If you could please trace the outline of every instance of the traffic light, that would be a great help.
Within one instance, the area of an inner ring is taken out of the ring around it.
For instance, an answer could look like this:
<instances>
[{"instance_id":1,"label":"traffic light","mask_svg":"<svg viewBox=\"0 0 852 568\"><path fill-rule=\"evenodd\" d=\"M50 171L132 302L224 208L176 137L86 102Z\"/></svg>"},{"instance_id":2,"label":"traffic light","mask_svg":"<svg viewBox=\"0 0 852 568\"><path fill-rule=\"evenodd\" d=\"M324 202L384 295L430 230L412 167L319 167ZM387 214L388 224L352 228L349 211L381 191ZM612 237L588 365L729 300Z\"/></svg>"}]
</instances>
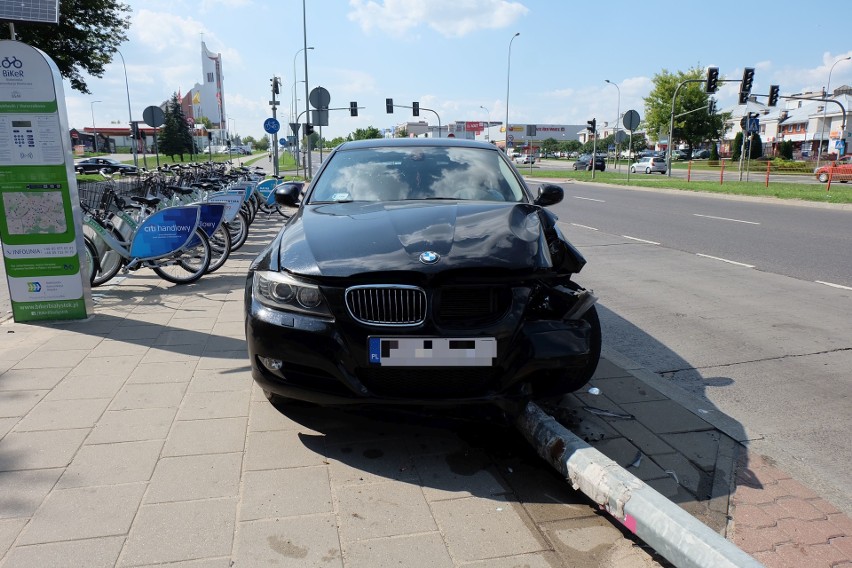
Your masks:
<instances>
[{"instance_id":1,"label":"traffic light","mask_svg":"<svg viewBox=\"0 0 852 568\"><path fill-rule=\"evenodd\" d=\"M314 133L314 129L313 124L309 123L306 123L304 132L305 136L309 136L313 134Z\"/></svg>"},{"instance_id":2,"label":"traffic light","mask_svg":"<svg viewBox=\"0 0 852 568\"><path fill-rule=\"evenodd\" d=\"M715 114L716 110L716 100L712 98L711 98L709 99L708 100L708 114Z\"/></svg>"},{"instance_id":3,"label":"traffic light","mask_svg":"<svg viewBox=\"0 0 852 568\"><path fill-rule=\"evenodd\" d=\"M138 122L133 121L135 122L131 122L131 138L134 139L139 139L139 133Z\"/></svg>"},{"instance_id":4,"label":"traffic light","mask_svg":"<svg viewBox=\"0 0 852 568\"><path fill-rule=\"evenodd\" d=\"M419 116L419 102L413 102L412 105L412 115L416 117Z\"/></svg>"},{"instance_id":5,"label":"traffic light","mask_svg":"<svg viewBox=\"0 0 852 568\"><path fill-rule=\"evenodd\" d=\"M768 106L773 107L777 105L779 99L780 91L780 86L776 85L772 85L770 88Z\"/></svg>"},{"instance_id":6,"label":"traffic light","mask_svg":"<svg viewBox=\"0 0 852 568\"><path fill-rule=\"evenodd\" d=\"M386 101L386 111L389 115L393 113L393 99L391 98L387 98Z\"/></svg>"},{"instance_id":7,"label":"traffic light","mask_svg":"<svg viewBox=\"0 0 852 568\"><path fill-rule=\"evenodd\" d=\"M358 115L358 110L357 103L356 101L352 101L351 103L350 101L350 116L355 117L359 116Z\"/></svg>"},{"instance_id":8,"label":"traffic light","mask_svg":"<svg viewBox=\"0 0 852 568\"><path fill-rule=\"evenodd\" d=\"M596 133L596 119L591 119L593 120L587 121L588 127L587 125L587 130L592 133Z\"/></svg>"},{"instance_id":9,"label":"traffic light","mask_svg":"<svg viewBox=\"0 0 852 568\"><path fill-rule=\"evenodd\" d=\"M751 91L755 72L754 68L744 68L743 75L740 87L739 95L740 104L745 104Z\"/></svg>"},{"instance_id":10,"label":"traffic light","mask_svg":"<svg viewBox=\"0 0 852 568\"><path fill-rule=\"evenodd\" d=\"M207 132L208 141L212 141L212 132L207 131L209 132ZM140 130L140 134L143 134L145 133L141 133L141 131Z\"/></svg>"},{"instance_id":11,"label":"traffic light","mask_svg":"<svg viewBox=\"0 0 852 568\"><path fill-rule=\"evenodd\" d=\"M706 93L715 93L718 87L718 83L719 69L716 67L708 67L707 72Z\"/></svg>"},{"instance_id":12,"label":"traffic light","mask_svg":"<svg viewBox=\"0 0 852 568\"><path fill-rule=\"evenodd\" d=\"M275 95L279 94L279 81L278 77L274 77L270 80L272 87L272 91Z\"/></svg>"}]
</instances>

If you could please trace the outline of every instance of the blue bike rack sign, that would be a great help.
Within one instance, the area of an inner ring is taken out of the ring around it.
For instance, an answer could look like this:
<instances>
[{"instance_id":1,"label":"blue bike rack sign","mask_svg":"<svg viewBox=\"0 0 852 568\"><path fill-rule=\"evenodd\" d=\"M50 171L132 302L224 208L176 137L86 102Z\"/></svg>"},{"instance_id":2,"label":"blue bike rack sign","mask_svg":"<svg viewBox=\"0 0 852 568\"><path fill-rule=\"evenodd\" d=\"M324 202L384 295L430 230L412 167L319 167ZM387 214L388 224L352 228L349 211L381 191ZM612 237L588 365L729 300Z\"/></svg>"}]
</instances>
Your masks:
<instances>
[{"instance_id":1,"label":"blue bike rack sign","mask_svg":"<svg viewBox=\"0 0 852 568\"><path fill-rule=\"evenodd\" d=\"M277 133L280 129L280 124L278 120L274 118L267 118L264 122L264 129L267 133L272 134Z\"/></svg>"},{"instance_id":2,"label":"blue bike rack sign","mask_svg":"<svg viewBox=\"0 0 852 568\"><path fill-rule=\"evenodd\" d=\"M163 209L146 218L137 229L133 237L130 253L132 257L144 260L164 257L185 247L192 237L200 221L200 208L196 206L184 206Z\"/></svg>"}]
</instances>

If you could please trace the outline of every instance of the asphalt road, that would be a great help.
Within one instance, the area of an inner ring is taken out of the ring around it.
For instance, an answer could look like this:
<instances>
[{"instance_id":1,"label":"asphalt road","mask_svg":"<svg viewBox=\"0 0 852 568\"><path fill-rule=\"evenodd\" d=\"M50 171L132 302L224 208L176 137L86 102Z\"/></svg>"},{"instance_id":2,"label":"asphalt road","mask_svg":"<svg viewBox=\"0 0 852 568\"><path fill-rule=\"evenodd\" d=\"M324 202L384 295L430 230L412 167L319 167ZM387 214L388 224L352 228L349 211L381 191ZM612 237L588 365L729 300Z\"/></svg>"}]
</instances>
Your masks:
<instances>
[{"instance_id":1,"label":"asphalt road","mask_svg":"<svg viewBox=\"0 0 852 568\"><path fill-rule=\"evenodd\" d=\"M669 191L658 192L574 183L566 185L566 200L553 207L568 238L583 251L589 263L576 279L599 296L605 343L688 392L704 398L708 405L698 412L723 412L738 421L752 449L767 455L847 513L852 512L851 477L852 450L847 437L852 425L852 376L852 214L852 210L811 207L766 200L747 200Z\"/></svg>"}]
</instances>

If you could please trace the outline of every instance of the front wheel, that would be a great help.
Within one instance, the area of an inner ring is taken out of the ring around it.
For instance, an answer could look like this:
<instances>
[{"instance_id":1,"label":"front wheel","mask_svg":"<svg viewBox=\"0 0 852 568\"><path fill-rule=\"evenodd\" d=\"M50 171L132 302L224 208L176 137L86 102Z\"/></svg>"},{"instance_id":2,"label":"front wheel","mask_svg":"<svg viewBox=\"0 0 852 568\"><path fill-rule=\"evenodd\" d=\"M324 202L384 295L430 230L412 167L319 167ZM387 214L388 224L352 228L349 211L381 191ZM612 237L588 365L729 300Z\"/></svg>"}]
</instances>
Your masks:
<instances>
[{"instance_id":1,"label":"front wheel","mask_svg":"<svg viewBox=\"0 0 852 568\"><path fill-rule=\"evenodd\" d=\"M646 175L647 174L650 174L651 172L650 168L648 166L645 170Z\"/></svg>"},{"instance_id":2,"label":"front wheel","mask_svg":"<svg viewBox=\"0 0 852 568\"><path fill-rule=\"evenodd\" d=\"M226 225L231 237L231 250L234 251L238 250L245 243L248 236L249 226L249 222L245 215L245 213L241 210L234 219L226 223Z\"/></svg>"},{"instance_id":3,"label":"front wheel","mask_svg":"<svg viewBox=\"0 0 852 568\"><path fill-rule=\"evenodd\" d=\"M636 171L635 167L631 167L630 169L631 173L636 173Z\"/></svg>"},{"instance_id":4,"label":"front wheel","mask_svg":"<svg viewBox=\"0 0 852 568\"><path fill-rule=\"evenodd\" d=\"M195 237L187 247L164 258L155 260L156 264L151 268L163 279L176 284L187 284L197 281L206 272L211 260L211 248L205 232L201 229L196 229Z\"/></svg>"},{"instance_id":5,"label":"front wheel","mask_svg":"<svg viewBox=\"0 0 852 568\"><path fill-rule=\"evenodd\" d=\"M826 183L828 180L828 174L824 172L818 174L817 178L819 182Z\"/></svg>"},{"instance_id":6,"label":"front wheel","mask_svg":"<svg viewBox=\"0 0 852 568\"><path fill-rule=\"evenodd\" d=\"M210 273L214 272L223 266L228 258L232 249L230 234L223 222L218 227L209 238L209 242L211 250L211 260L206 273Z\"/></svg>"},{"instance_id":7,"label":"front wheel","mask_svg":"<svg viewBox=\"0 0 852 568\"><path fill-rule=\"evenodd\" d=\"M87 235L84 238L86 270L89 280L90 286L93 285L96 276L99 270L100 266L97 250L95 245Z\"/></svg>"}]
</instances>

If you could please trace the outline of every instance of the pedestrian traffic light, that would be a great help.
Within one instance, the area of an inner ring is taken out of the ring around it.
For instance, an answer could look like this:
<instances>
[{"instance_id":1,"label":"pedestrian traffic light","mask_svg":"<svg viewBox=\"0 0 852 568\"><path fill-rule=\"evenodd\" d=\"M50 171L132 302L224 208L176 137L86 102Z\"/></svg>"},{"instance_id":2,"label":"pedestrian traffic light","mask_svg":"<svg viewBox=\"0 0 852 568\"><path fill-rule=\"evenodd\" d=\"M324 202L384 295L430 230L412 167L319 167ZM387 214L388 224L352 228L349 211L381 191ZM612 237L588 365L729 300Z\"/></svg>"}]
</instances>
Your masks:
<instances>
[{"instance_id":1,"label":"pedestrian traffic light","mask_svg":"<svg viewBox=\"0 0 852 568\"><path fill-rule=\"evenodd\" d=\"M416 117L419 116L419 102L413 102L412 105L412 115Z\"/></svg>"},{"instance_id":2,"label":"pedestrian traffic light","mask_svg":"<svg viewBox=\"0 0 852 568\"><path fill-rule=\"evenodd\" d=\"M314 133L314 129L313 124L309 123L306 123L305 126L305 131L304 129L305 136L309 136L313 134Z\"/></svg>"},{"instance_id":3,"label":"pedestrian traffic light","mask_svg":"<svg viewBox=\"0 0 852 568\"><path fill-rule=\"evenodd\" d=\"M588 127L587 125L587 130L592 133L596 133L596 119L591 119L593 120L587 121Z\"/></svg>"},{"instance_id":4,"label":"pedestrian traffic light","mask_svg":"<svg viewBox=\"0 0 852 568\"><path fill-rule=\"evenodd\" d=\"M715 93L718 87L718 83L719 69L716 67L708 67L707 72L706 93Z\"/></svg>"},{"instance_id":5,"label":"pedestrian traffic light","mask_svg":"<svg viewBox=\"0 0 852 568\"><path fill-rule=\"evenodd\" d=\"M138 139L139 137L139 133L138 122L133 121L135 122L131 122L131 138L134 139Z\"/></svg>"},{"instance_id":6,"label":"pedestrian traffic light","mask_svg":"<svg viewBox=\"0 0 852 568\"><path fill-rule=\"evenodd\" d=\"M207 131L209 132L207 132L208 141L212 141L212 132ZM140 134L145 134L141 132L140 130Z\"/></svg>"},{"instance_id":7,"label":"pedestrian traffic light","mask_svg":"<svg viewBox=\"0 0 852 568\"><path fill-rule=\"evenodd\" d=\"M279 94L279 81L278 77L274 77L270 80L272 87L272 91L275 95Z\"/></svg>"},{"instance_id":8,"label":"pedestrian traffic light","mask_svg":"<svg viewBox=\"0 0 852 568\"><path fill-rule=\"evenodd\" d=\"M715 114L716 110L716 100L712 98L711 97L708 101L708 114Z\"/></svg>"},{"instance_id":9,"label":"pedestrian traffic light","mask_svg":"<svg viewBox=\"0 0 852 568\"><path fill-rule=\"evenodd\" d=\"M391 98L387 98L386 101L386 111L389 115L393 113L393 99Z\"/></svg>"},{"instance_id":10,"label":"pedestrian traffic light","mask_svg":"<svg viewBox=\"0 0 852 568\"><path fill-rule=\"evenodd\" d=\"M777 105L779 99L780 91L780 86L776 85L772 85L770 88L768 106L773 107Z\"/></svg>"},{"instance_id":11,"label":"pedestrian traffic light","mask_svg":"<svg viewBox=\"0 0 852 568\"><path fill-rule=\"evenodd\" d=\"M351 103L350 101L350 116L355 117L359 116L358 115L358 110L357 103L356 101L352 101Z\"/></svg>"}]
</instances>

